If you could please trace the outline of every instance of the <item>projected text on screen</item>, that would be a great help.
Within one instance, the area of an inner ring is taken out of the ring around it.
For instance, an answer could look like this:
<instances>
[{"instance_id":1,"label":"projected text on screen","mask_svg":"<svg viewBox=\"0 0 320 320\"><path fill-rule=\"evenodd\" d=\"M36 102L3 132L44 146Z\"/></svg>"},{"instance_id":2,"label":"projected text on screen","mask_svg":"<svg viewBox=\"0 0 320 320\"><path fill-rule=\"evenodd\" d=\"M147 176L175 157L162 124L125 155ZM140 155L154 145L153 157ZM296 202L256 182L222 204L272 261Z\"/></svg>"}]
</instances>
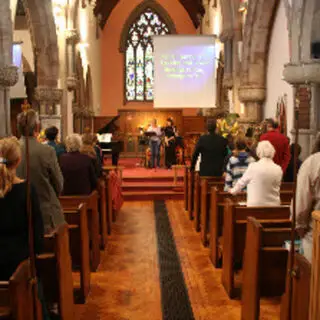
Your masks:
<instances>
[{"instance_id":1,"label":"projected text on screen","mask_svg":"<svg viewBox=\"0 0 320 320\"><path fill-rule=\"evenodd\" d=\"M160 59L160 63L162 66L167 77L172 78L180 79L182 80L186 78L198 78L204 75L206 66L212 64L212 57L210 57L199 55L196 56L191 54L163 54Z\"/></svg>"}]
</instances>

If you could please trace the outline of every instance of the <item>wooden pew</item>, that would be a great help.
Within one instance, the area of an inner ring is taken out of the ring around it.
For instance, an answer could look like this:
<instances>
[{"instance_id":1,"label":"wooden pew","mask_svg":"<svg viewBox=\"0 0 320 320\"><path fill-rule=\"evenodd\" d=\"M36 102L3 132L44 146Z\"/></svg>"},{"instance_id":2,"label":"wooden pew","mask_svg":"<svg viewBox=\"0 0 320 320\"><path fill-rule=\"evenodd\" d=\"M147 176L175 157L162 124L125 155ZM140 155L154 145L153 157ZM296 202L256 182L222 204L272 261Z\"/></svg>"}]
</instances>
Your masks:
<instances>
[{"instance_id":1,"label":"wooden pew","mask_svg":"<svg viewBox=\"0 0 320 320\"><path fill-rule=\"evenodd\" d=\"M204 246L208 246L208 240L207 235L209 231L210 210L210 206L211 188L216 186L217 190L224 190L224 184L223 178L219 177L201 177L201 181L200 190L201 194L200 199L200 215L198 225L200 230L201 240Z\"/></svg>"},{"instance_id":2,"label":"wooden pew","mask_svg":"<svg viewBox=\"0 0 320 320\"><path fill-rule=\"evenodd\" d=\"M305 257L300 254L296 253L294 259L293 272L294 270L293 279L293 292L291 310L291 320L308 320L309 318L310 289L311 273L311 264ZM289 304L289 282L290 280L289 275L287 272L286 287L286 291L282 298L281 305L280 320L288 320ZM289 270L290 263L290 259L288 259L288 266L287 270Z\"/></svg>"},{"instance_id":3,"label":"wooden pew","mask_svg":"<svg viewBox=\"0 0 320 320\"><path fill-rule=\"evenodd\" d=\"M201 229L201 216L202 204L205 200L206 196L203 190L206 186L207 189L212 186L216 185L219 189L223 189L224 183L221 177L200 177L199 175L195 178L194 195L194 226L196 231L199 232Z\"/></svg>"},{"instance_id":4,"label":"wooden pew","mask_svg":"<svg viewBox=\"0 0 320 320\"><path fill-rule=\"evenodd\" d=\"M62 320L75 320L74 307L74 291L72 273L71 260L69 246L69 238L68 225L64 224L58 227L52 234L45 236L45 253L38 255L36 263L38 275L41 281L43 287L46 303L57 303L59 308L59 314Z\"/></svg>"},{"instance_id":5,"label":"wooden pew","mask_svg":"<svg viewBox=\"0 0 320 320\"><path fill-rule=\"evenodd\" d=\"M189 168L190 167L186 166L184 168L184 208L187 213L188 211L188 203L189 205L188 196L188 189L189 179L188 181L189 175Z\"/></svg>"},{"instance_id":6,"label":"wooden pew","mask_svg":"<svg viewBox=\"0 0 320 320\"><path fill-rule=\"evenodd\" d=\"M30 264L29 260L24 260L26 261L21 262L9 280L0 282L0 319L30 320L35 320L35 311L37 314L37 319L40 320L42 319L42 315L41 306L39 300L36 304L36 310L34 310L34 306L32 288L30 284L30 280L31 276L30 271Z\"/></svg>"},{"instance_id":7,"label":"wooden pew","mask_svg":"<svg viewBox=\"0 0 320 320\"><path fill-rule=\"evenodd\" d=\"M72 209L77 208L80 204L85 203L87 207L88 217L89 233L91 249L91 271L96 271L100 263L100 251L99 223L98 200L98 195L97 191L93 191L90 195L76 196L63 196L59 198L62 206L64 210Z\"/></svg>"},{"instance_id":8,"label":"wooden pew","mask_svg":"<svg viewBox=\"0 0 320 320\"><path fill-rule=\"evenodd\" d=\"M194 184L195 174L193 171L189 170L188 173L188 207L189 219L192 220L193 220L194 201Z\"/></svg>"},{"instance_id":9,"label":"wooden pew","mask_svg":"<svg viewBox=\"0 0 320 320\"><path fill-rule=\"evenodd\" d=\"M255 218L249 217L247 224L246 242L244 254L243 274L242 283L242 299L241 320L254 320L259 319L260 309L260 296L280 296L284 293L287 270L288 251L283 247L286 240L289 240L291 236L291 228L286 227L290 225L290 221L282 225L276 222L270 222L268 228L264 228Z\"/></svg>"},{"instance_id":10,"label":"wooden pew","mask_svg":"<svg viewBox=\"0 0 320 320\"><path fill-rule=\"evenodd\" d=\"M86 204L80 204L79 208L65 210L64 213L66 221L69 225L70 243L70 254L71 252L73 270L80 271L80 291L79 302L84 304L87 296L88 296L90 287L90 260L89 237L88 226L87 211Z\"/></svg>"},{"instance_id":11,"label":"wooden pew","mask_svg":"<svg viewBox=\"0 0 320 320\"><path fill-rule=\"evenodd\" d=\"M227 199L224 209L223 235L222 248L223 263L222 268L222 283L226 291L230 298L234 298L236 295L234 281L234 274L236 270L236 265L241 263L243 255L245 243L246 229L247 218L251 216L256 218L267 227L269 221L276 220L281 224L284 220L288 220L290 216L290 210L289 206L269 207L254 207L238 206L229 199Z\"/></svg>"},{"instance_id":12,"label":"wooden pew","mask_svg":"<svg viewBox=\"0 0 320 320\"><path fill-rule=\"evenodd\" d=\"M217 268L221 267L221 252L219 252L219 237L221 241L223 225L223 211L225 203L225 199L235 199L235 202L246 202L246 193L244 192L240 193L234 197L227 192L221 191L214 187L211 187L211 194L210 201L206 203L209 208L207 208L207 212L209 212L210 218L208 219L210 224L208 228L209 232L209 245L210 251L209 255L213 265ZM289 205L291 201L293 194L292 192L285 189L280 191L281 204L285 205ZM208 236L207 235L202 235L203 239L208 242Z\"/></svg>"}]
</instances>

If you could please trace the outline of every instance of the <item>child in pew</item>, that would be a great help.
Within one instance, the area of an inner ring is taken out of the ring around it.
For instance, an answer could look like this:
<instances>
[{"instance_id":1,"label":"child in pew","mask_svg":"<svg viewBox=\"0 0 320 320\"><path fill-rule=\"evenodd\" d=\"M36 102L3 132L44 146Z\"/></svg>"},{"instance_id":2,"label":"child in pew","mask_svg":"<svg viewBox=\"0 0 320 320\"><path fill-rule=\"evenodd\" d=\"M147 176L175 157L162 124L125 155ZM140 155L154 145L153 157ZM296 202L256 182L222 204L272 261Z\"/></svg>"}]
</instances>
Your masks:
<instances>
[{"instance_id":1,"label":"child in pew","mask_svg":"<svg viewBox=\"0 0 320 320\"><path fill-rule=\"evenodd\" d=\"M247 206L278 206L281 204L280 197L280 188L283 174L280 166L274 163L273 158L275 154L275 149L269 141L261 141L257 147L257 155L260 160L250 164L242 177L229 192L234 195L238 194L242 190L247 186Z\"/></svg>"},{"instance_id":2,"label":"child in pew","mask_svg":"<svg viewBox=\"0 0 320 320\"><path fill-rule=\"evenodd\" d=\"M17 268L20 263L29 258L29 231L27 207L27 182L17 177L16 170L21 161L21 150L19 142L15 137L0 139L0 234L0 281L8 281ZM44 227L41 210L35 188L31 185L31 202L34 233L34 248L36 253L40 253L43 243L44 231ZM43 306L43 319L50 320L44 301L40 283L38 289L40 300Z\"/></svg>"},{"instance_id":3,"label":"child in pew","mask_svg":"<svg viewBox=\"0 0 320 320\"><path fill-rule=\"evenodd\" d=\"M228 161L226 168L225 181L225 186L223 190L228 191L234 187L239 179L243 176L244 173L247 169L250 163L256 162L255 160L246 150L246 139L243 137L238 137L235 142L235 149L233 152L233 154Z\"/></svg>"}]
</instances>

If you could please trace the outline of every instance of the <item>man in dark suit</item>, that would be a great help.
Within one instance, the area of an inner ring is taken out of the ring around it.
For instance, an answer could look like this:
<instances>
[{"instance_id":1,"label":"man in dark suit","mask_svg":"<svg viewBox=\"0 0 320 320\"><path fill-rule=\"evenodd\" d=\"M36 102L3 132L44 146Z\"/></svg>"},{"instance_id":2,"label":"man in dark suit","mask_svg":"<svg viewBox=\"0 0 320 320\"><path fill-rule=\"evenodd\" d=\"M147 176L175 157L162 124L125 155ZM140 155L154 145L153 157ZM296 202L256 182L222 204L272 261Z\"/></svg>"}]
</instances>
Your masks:
<instances>
[{"instance_id":1,"label":"man in dark suit","mask_svg":"<svg viewBox=\"0 0 320 320\"><path fill-rule=\"evenodd\" d=\"M201 154L200 172L200 176L222 176L225 158L227 155L227 145L228 143L226 139L216 133L216 122L217 121L213 120L208 123L208 134L201 136L196 146L192 159L191 170L194 171L196 163L200 154Z\"/></svg>"}]
</instances>

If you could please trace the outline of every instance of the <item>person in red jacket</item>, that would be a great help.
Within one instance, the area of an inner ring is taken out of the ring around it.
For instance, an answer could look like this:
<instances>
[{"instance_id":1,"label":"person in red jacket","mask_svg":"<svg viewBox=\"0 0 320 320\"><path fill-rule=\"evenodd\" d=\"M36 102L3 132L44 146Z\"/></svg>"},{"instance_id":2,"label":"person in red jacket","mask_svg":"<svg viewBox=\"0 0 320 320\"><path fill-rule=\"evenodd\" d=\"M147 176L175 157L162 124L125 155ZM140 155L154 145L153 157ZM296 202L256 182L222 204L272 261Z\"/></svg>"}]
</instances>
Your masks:
<instances>
[{"instance_id":1,"label":"person in red jacket","mask_svg":"<svg viewBox=\"0 0 320 320\"><path fill-rule=\"evenodd\" d=\"M289 164L291 157L291 155L289 145L289 139L278 131L278 123L272 119L266 119L267 131L268 132L264 134L260 137L260 141L264 141L266 140L270 142L272 144L276 151L273 161L281 167L284 173L285 173Z\"/></svg>"}]
</instances>

